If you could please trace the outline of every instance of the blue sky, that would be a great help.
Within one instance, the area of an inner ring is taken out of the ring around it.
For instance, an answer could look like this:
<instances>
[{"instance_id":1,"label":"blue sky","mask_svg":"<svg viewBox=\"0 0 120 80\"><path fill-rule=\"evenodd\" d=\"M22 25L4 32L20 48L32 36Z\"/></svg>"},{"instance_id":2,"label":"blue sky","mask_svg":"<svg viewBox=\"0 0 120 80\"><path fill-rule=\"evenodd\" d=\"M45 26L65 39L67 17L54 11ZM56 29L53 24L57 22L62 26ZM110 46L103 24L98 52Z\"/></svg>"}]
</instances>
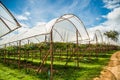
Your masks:
<instances>
[{"instance_id":1,"label":"blue sky","mask_svg":"<svg viewBox=\"0 0 120 80\"><path fill-rule=\"evenodd\" d=\"M43 23L46 23L55 18L57 18L65 14L72 13L70 14L74 14L77 16L82 20L84 24L87 29L89 35L92 41L94 34L96 30L100 30L102 34L106 31L112 30L116 30L116 31L120 32L120 0L1 0L3 4L7 5L6 6L13 14L17 19L22 26L21 28L20 28L16 31L10 34L11 36L15 36L16 35L24 32L28 30L33 27L37 26ZM7 37L11 37L9 35L5 38L7 39ZM119 44L120 42L120 35L119 37Z\"/></svg>"},{"instance_id":2,"label":"blue sky","mask_svg":"<svg viewBox=\"0 0 120 80\"><path fill-rule=\"evenodd\" d=\"M106 8L107 7L103 7L106 5L104 1L102 0L1 0L6 6L15 16L19 21L20 22L29 26L30 27L32 27L36 25L38 21L39 22L47 22L53 19L54 18L59 17L64 14L71 13L76 15L82 20L86 27L92 27L100 24L106 20L103 16L108 14L111 10Z\"/></svg>"},{"instance_id":3,"label":"blue sky","mask_svg":"<svg viewBox=\"0 0 120 80\"><path fill-rule=\"evenodd\" d=\"M17 19L23 27L22 26L21 32L26 30L27 29L31 28L43 22L48 22L53 19L61 16L65 14L71 13L74 14L80 18L83 22L88 31L90 36L92 35L93 37L93 33L98 29L102 32L104 32L110 30L115 30L119 32L120 32L120 0L1 0L6 6L13 14Z\"/></svg>"}]
</instances>

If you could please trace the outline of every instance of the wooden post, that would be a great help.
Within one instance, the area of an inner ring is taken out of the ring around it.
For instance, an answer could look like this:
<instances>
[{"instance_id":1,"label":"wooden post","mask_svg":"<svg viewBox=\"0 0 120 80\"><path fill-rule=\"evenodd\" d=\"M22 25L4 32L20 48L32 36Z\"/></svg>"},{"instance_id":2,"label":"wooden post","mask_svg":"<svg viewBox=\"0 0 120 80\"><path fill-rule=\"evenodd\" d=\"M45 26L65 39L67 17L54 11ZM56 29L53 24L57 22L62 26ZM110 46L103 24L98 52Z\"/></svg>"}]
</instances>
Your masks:
<instances>
[{"instance_id":1,"label":"wooden post","mask_svg":"<svg viewBox=\"0 0 120 80\"><path fill-rule=\"evenodd\" d=\"M18 43L19 48L18 51L18 69L20 69L20 59L21 55L20 57L21 48L20 50L21 46L21 39Z\"/></svg>"},{"instance_id":2,"label":"wooden post","mask_svg":"<svg viewBox=\"0 0 120 80\"><path fill-rule=\"evenodd\" d=\"M96 34L95 33L96 41L96 46L95 50L96 54L96 58L98 58L98 38Z\"/></svg>"},{"instance_id":3,"label":"wooden post","mask_svg":"<svg viewBox=\"0 0 120 80\"><path fill-rule=\"evenodd\" d=\"M7 55L8 61L7 62L9 65L10 61L9 63L10 59L10 55L11 55L13 51L7 51ZM10 46L11 46L10 42L9 45Z\"/></svg>"},{"instance_id":4,"label":"wooden post","mask_svg":"<svg viewBox=\"0 0 120 80\"><path fill-rule=\"evenodd\" d=\"M29 56L29 50L25 50L26 60L26 73L27 71L28 62ZM29 39L27 44L29 45L30 43Z\"/></svg>"},{"instance_id":5,"label":"wooden post","mask_svg":"<svg viewBox=\"0 0 120 80\"><path fill-rule=\"evenodd\" d=\"M5 45L4 56L4 63L6 63L6 43Z\"/></svg>"},{"instance_id":6,"label":"wooden post","mask_svg":"<svg viewBox=\"0 0 120 80\"><path fill-rule=\"evenodd\" d=\"M79 67L79 58L78 47L78 43L79 45L78 40L78 30L76 28L76 48L77 52L76 50L77 56L77 67Z\"/></svg>"},{"instance_id":7,"label":"wooden post","mask_svg":"<svg viewBox=\"0 0 120 80\"><path fill-rule=\"evenodd\" d=\"M39 50L40 54L40 60L42 60L42 50L41 46Z\"/></svg>"},{"instance_id":8,"label":"wooden post","mask_svg":"<svg viewBox=\"0 0 120 80\"><path fill-rule=\"evenodd\" d=\"M67 56L66 61L68 58L68 43L67 45L66 48L67 46L66 50Z\"/></svg>"},{"instance_id":9,"label":"wooden post","mask_svg":"<svg viewBox=\"0 0 120 80\"><path fill-rule=\"evenodd\" d=\"M50 52L51 60L50 73L50 80L53 80L53 38L52 31L51 29L50 38Z\"/></svg>"}]
</instances>

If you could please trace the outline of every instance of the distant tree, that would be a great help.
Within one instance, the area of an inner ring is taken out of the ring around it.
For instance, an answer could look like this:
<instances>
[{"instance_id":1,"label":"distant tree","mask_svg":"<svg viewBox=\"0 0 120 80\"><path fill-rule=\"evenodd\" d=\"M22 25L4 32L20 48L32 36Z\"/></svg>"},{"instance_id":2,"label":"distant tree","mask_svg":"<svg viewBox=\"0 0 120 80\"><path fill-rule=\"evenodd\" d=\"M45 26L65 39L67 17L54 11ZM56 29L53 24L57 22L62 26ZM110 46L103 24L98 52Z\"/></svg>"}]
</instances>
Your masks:
<instances>
[{"instance_id":1,"label":"distant tree","mask_svg":"<svg viewBox=\"0 0 120 80\"><path fill-rule=\"evenodd\" d=\"M103 34L105 35L109 38L117 42L118 41L119 33L116 31L115 31L109 30L111 31L107 31Z\"/></svg>"}]
</instances>

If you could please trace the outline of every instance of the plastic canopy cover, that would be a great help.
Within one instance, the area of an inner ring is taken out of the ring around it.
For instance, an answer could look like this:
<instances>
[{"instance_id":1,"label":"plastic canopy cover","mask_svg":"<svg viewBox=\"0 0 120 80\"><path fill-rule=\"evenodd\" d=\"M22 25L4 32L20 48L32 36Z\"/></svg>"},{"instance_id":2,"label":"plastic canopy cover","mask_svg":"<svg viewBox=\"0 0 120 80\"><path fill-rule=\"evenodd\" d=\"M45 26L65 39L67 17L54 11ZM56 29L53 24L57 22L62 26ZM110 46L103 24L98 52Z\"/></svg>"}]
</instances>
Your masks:
<instances>
[{"instance_id":1,"label":"plastic canopy cover","mask_svg":"<svg viewBox=\"0 0 120 80\"><path fill-rule=\"evenodd\" d=\"M28 39L30 42L37 43L45 41L45 40L48 41L50 40L50 35L52 30L53 34L53 41L56 42L75 42L76 40L76 31L78 31L78 40L81 41L88 39L89 39L89 36L87 32L85 27L82 22L79 18L72 14L66 14L58 18L56 18L52 20L47 23L42 24L34 27L27 31L23 33L21 33L17 35L13 36L6 40L3 39L3 40L2 44L6 44L7 43L16 41L21 40L22 43L23 41L23 44L26 44Z\"/></svg>"},{"instance_id":2,"label":"plastic canopy cover","mask_svg":"<svg viewBox=\"0 0 120 80\"><path fill-rule=\"evenodd\" d=\"M0 2L0 38L11 32L20 27L22 27L20 25L15 18L7 8Z\"/></svg>"}]
</instances>

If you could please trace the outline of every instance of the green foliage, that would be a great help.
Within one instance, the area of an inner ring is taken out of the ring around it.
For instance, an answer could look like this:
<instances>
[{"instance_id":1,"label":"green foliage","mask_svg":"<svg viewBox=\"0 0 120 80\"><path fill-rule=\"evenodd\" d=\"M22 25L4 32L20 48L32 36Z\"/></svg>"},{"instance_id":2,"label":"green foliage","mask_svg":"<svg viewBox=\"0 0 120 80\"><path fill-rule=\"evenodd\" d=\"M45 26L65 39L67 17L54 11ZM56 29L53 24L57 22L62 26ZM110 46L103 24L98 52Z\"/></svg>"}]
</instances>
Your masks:
<instances>
[{"instance_id":1,"label":"green foliage","mask_svg":"<svg viewBox=\"0 0 120 80\"><path fill-rule=\"evenodd\" d=\"M103 34L105 35L109 38L110 38L115 41L119 40L118 39L119 33L116 31L115 31L109 30L111 31L107 31Z\"/></svg>"},{"instance_id":2,"label":"green foliage","mask_svg":"<svg viewBox=\"0 0 120 80\"><path fill-rule=\"evenodd\" d=\"M68 48L75 48L76 46L76 44L72 43L67 43L59 42L55 42L54 45L54 49L58 49L65 50Z\"/></svg>"},{"instance_id":3,"label":"green foliage","mask_svg":"<svg viewBox=\"0 0 120 80\"><path fill-rule=\"evenodd\" d=\"M18 50L19 47L17 46L11 46L4 48L8 51L13 51Z\"/></svg>"},{"instance_id":4,"label":"green foliage","mask_svg":"<svg viewBox=\"0 0 120 80\"><path fill-rule=\"evenodd\" d=\"M21 47L22 50L33 50L38 49L38 48L37 44L31 43L30 44L26 44L22 46Z\"/></svg>"},{"instance_id":5,"label":"green foliage","mask_svg":"<svg viewBox=\"0 0 120 80\"><path fill-rule=\"evenodd\" d=\"M0 51L4 51L6 49L4 48L0 48Z\"/></svg>"}]
</instances>

